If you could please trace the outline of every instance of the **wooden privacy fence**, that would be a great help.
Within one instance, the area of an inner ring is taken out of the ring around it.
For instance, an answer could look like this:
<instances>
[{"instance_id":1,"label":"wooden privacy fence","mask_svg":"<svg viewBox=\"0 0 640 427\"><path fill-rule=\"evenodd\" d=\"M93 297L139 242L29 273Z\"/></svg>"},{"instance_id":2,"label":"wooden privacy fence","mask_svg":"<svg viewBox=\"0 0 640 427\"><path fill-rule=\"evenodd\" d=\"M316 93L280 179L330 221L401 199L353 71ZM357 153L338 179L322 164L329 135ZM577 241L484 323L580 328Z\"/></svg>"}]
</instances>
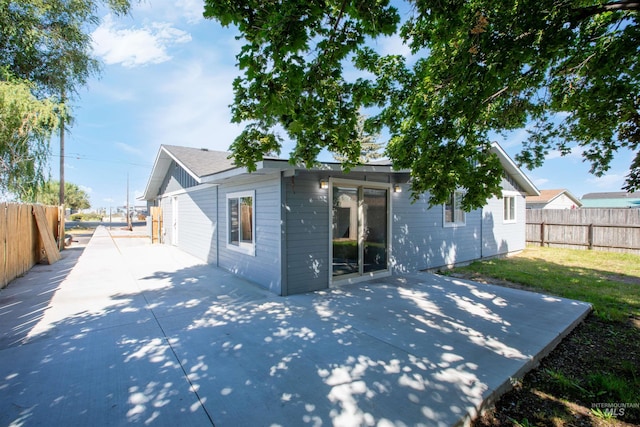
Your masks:
<instances>
[{"instance_id":1,"label":"wooden privacy fence","mask_svg":"<svg viewBox=\"0 0 640 427\"><path fill-rule=\"evenodd\" d=\"M526 237L527 243L548 246L622 252L640 254L640 209L542 209L527 209Z\"/></svg>"},{"instance_id":2,"label":"wooden privacy fence","mask_svg":"<svg viewBox=\"0 0 640 427\"><path fill-rule=\"evenodd\" d=\"M162 208L160 207L150 207L151 219L151 233L152 243L162 243L162 229L163 225Z\"/></svg>"},{"instance_id":3,"label":"wooden privacy fence","mask_svg":"<svg viewBox=\"0 0 640 427\"><path fill-rule=\"evenodd\" d=\"M57 261L60 256L58 243L64 240L59 238L64 232L64 219L62 207L25 204L14 204L0 203L0 288L4 288L11 280L24 274L37 263L45 259L49 264Z\"/></svg>"}]
</instances>

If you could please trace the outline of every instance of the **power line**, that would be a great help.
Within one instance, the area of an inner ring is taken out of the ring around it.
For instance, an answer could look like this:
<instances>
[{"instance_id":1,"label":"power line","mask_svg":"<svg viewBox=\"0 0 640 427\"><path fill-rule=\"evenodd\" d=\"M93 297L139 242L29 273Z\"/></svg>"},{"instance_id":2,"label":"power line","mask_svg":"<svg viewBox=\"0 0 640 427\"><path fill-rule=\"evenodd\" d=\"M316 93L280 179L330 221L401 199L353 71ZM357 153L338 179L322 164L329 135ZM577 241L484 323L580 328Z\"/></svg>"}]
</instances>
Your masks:
<instances>
[{"instance_id":1,"label":"power line","mask_svg":"<svg viewBox=\"0 0 640 427\"><path fill-rule=\"evenodd\" d=\"M93 158L87 155L80 153L65 153L64 158L66 159L85 160L106 163L114 163L130 165L133 166L146 167L150 168L154 165L150 163L137 163L120 160L116 160L104 159ZM51 154L51 157L59 158L61 156L58 154Z\"/></svg>"}]
</instances>

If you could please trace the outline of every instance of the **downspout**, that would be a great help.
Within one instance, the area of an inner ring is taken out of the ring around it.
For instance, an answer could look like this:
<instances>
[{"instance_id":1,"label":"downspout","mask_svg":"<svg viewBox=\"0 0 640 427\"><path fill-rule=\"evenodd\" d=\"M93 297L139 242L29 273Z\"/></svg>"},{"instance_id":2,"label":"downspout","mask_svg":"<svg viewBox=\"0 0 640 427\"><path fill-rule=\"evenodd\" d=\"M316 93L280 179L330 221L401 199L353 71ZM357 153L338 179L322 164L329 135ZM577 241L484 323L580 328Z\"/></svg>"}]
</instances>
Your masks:
<instances>
[{"instance_id":1,"label":"downspout","mask_svg":"<svg viewBox=\"0 0 640 427\"><path fill-rule=\"evenodd\" d=\"M481 209L481 217L480 238L480 259L483 259L484 236L484 211L485 207L484 205Z\"/></svg>"},{"instance_id":2,"label":"downspout","mask_svg":"<svg viewBox=\"0 0 640 427\"><path fill-rule=\"evenodd\" d=\"M281 285L281 289L280 296L288 296L287 250L288 250L286 242L287 240L287 226L288 222L287 211L287 199L286 195L287 191L287 185L285 179L284 172L281 172L280 185L281 223L280 255L281 271L280 277Z\"/></svg>"},{"instance_id":3,"label":"downspout","mask_svg":"<svg viewBox=\"0 0 640 427\"><path fill-rule=\"evenodd\" d=\"M219 267L219 254L220 250L219 231L220 226L219 217L220 217L219 212L219 186L217 185L215 186L216 190L216 195L215 193L216 201L216 227L215 232L216 246L216 267Z\"/></svg>"}]
</instances>

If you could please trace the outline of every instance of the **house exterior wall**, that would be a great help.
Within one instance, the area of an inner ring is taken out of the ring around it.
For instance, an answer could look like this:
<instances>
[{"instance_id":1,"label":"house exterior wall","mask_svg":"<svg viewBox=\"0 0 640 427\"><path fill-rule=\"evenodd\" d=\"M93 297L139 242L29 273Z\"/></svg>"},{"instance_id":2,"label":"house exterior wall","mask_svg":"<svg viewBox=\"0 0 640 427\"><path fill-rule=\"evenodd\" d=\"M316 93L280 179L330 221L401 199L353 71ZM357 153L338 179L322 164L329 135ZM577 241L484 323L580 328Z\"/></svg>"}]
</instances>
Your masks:
<instances>
[{"instance_id":1,"label":"house exterior wall","mask_svg":"<svg viewBox=\"0 0 640 427\"><path fill-rule=\"evenodd\" d=\"M282 294L281 265L281 197L280 174L272 175L257 175L248 179L240 180L233 180L229 183L221 184L218 188L218 208L217 213L219 220L218 247L218 266L253 282L279 295ZM227 194L255 190L255 210L253 214L255 218L255 255L250 255L233 250L227 246L228 227Z\"/></svg>"},{"instance_id":2,"label":"house exterior wall","mask_svg":"<svg viewBox=\"0 0 640 427\"><path fill-rule=\"evenodd\" d=\"M282 183L285 225L284 234L286 267L282 271L286 276L287 294L294 294L327 288L329 284L329 271L331 264L329 257L329 214L328 189L320 189L319 185L320 175L312 173L300 173L296 176L283 178Z\"/></svg>"},{"instance_id":3,"label":"house exterior wall","mask_svg":"<svg viewBox=\"0 0 640 427\"><path fill-rule=\"evenodd\" d=\"M444 207L440 205L429 208L428 195L423 195L412 205L409 194L409 185L402 185L403 193L392 193L392 226L391 269L394 274L402 274L418 270L434 268L468 261L480 258L481 252L481 210L479 209L465 214L465 225L445 226L444 217Z\"/></svg>"},{"instance_id":4,"label":"house exterior wall","mask_svg":"<svg viewBox=\"0 0 640 427\"><path fill-rule=\"evenodd\" d=\"M283 277L285 277L287 294L308 292L329 287L332 261L329 257L330 253L330 213L329 190L320 188L320 180L329 178L327 173L298 171L295 177L284 177L282 181L284 229L283 248L284 252ZM386 174L379 174L351 173L347 174L331 173L332 177L347 181L353 181L360 185L364 182L383 183L388 182L389 178Z\"/></svg>"},{"instance_id":5,"label":"house exterior wall","mask_svg":"<svg viewBox=\"0 0 640 427\"><path fill-rule=\"evenodd\" d=\"M217 185L205 184L199 185L179 167L172 165L162 186L158 204L162 207L164 219L164 243L174 243L183 250L205 261L238 275L280 295L294 294L327 288L331 282L332 261L330 257L331 215L330 189L320 189L320 180L330 178L324 171L299 171L235 177ZM402 184L402 193L390 192L390 214L389 269L392 274L402 274L418 270L442 267L521 250L525 244L525 199L520 189L510 179L503 179L503 193L516 198L516 221L504 221L504 202L502 198L492 198L485 207L465 214L464 224L444 224L444 205L429 207L427 194L411 204L409 184ZM243 253L228 245L228 195L253 191L255 201L254 216L255 253ZM390 185L397 177L382 173L362 173L340 174L332 172L331 177L344 181L384 183ZM177 241L173 233L174 212L177 213L178 229ZM172 206L177 200L177 210Z\"/></svg>"},{"instance_id":6,"label":"house exterior wall","mask_svg":"<svg viewBox=\"0 0 640 427\"><path fill-rule=\"evenodd\" d=\"M190 191L178 196L178 208L179 214L178 218L179 222L178 227L178 247L186 252L191 254L201 259L207 263L216 263L217 257L217 250L216 239L217 223L216 212L217 210L216 187L208 187L194 191Z\"/></svg>"},{"instance_id":7,"label":"house exterior wall","mask_svg":"<svg viewBox=\"0 0 640 427\"><path fill-rule=\"evenodd\" d=\"M503 179L501 184L503 191L503 197L507 196L515 198L515 221L506 220L504 216L504 199L495 197L488 200L487 204L482 210L483 221L482 236L482 245L481 256L482 258L508 254L508 253L520 251L525 248L526 220L526 197L520 188L515 183L508 179Z\"/></svg>"},{"instance_id":8,"label":"house exterior wall","mask_svg":"<svg viewBox=\"0 0 640 427\"><path fill-rule=\"evenodd\" d=\"M280 231L280 182L279 175L255 177L217 186L211 185L191 186L198 184L182 168L173 164L162 186L159 201L163 214L164 243L172 244L206 262L227 270L256 283L277 294L281 294ZM255 191L255 256L240 253L227 247L227 194L241 191ZM174 235L174 212L177 213L177 236ZM172 206L177 200L177 212Z\"/></svg>"},{"instance_id":9,"label":"house exterior wall","mask_svg":"<svg viewBox=\"0 0 640 427\"><path fill-rule=\"evenodd\" d=\"M160 188L159 194L165 194L196 186L197 184L196 180L174 161L172 161L170 168Z\"/></svg>"},{"instance_id":10,"label":"house exterior wall","mask_svg":"<svg viewBox=\"0 0 640 427\"><path fill-rule=\"evenodd\" d=\"M575 202L568 197L564 194L560 195L560 196L553 200L544 207L546 209L574 209L577 207Z\"/></svg>"},{"instance_id":11,"label":"house exterior wall","mask_svg":"<svg viewBox=\"0 0 640 427\"><path fill-rule=\"evenodd\" d=\"M203 186L181 191L177 190L162 196L160 203L163 213L164 242L168 244L174 244L182 250L208 263L215 263L217 258L216 232L217 228L216 214L217 210L216 188L211 186ZM174 229L174 209L173 204L177 202L177 225ZM177 236L173 235L177 227Z\"/></svg>"},{"instance_id":12,"label":"house exterior wall","mask_svg":"<svg viewBox=\"0 0 640 427\"><path fill-rule=\"evenodd\" d=\"M578 208L577 204L569 197L565 194L560 195L551 201L547 203L533 203L529 202L527 205L527 208L532 209L573 209Z\"/></svg>"},{"instance_id":13,"label":"house exterior wall","mask_svg":"<svg viewBox=\"0 0 640 427\"><path fill-rule=\"evenodd\" d=\"M521 250L525 247L525 197L513 183L505 179L502 184L506 195L516 197L516 221L504 221L504 202L502 198L492 198L485 207L465 214L465 225L445 226L443 205L429 207L427 195L422 196L417 202L411 203L409 185L403 184L401 193L391 192L391 235L389 265L392 274L402 274L418 270L442 267ZM283 274L287 295L327 288L330 282L331 261L330 256L330 211L328 190L319 188L319 180L327 178L320 173L300 172L295 176L283 178L282 185L283 200L284 236L283 240L284 262ZM359 181L386 182L390 179L385 175L348 174L338 178Z\"/></svg>"}]
</instances>

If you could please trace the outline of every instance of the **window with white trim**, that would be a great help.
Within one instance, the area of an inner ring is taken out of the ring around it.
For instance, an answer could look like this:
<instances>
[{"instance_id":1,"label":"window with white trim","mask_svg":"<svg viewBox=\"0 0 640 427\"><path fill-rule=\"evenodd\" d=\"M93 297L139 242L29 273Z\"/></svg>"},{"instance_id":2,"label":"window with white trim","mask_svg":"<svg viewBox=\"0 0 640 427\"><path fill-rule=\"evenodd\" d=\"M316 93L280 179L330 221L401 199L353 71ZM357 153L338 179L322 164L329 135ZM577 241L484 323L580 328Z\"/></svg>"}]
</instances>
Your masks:
<instances>
[{"instance_id":1,"label":"window with white trim","mask_svg":"<svg viewBox=\"0 0 640 427\"><path fill-rule=\"evenodd\" d=\"M512 196L504 195L503 198L503 213L504 211L503 218L505 223L511 223L516 222L516 197Z\"/></svg>"},{"instance_id":2,"label":"window with white trim","mask_svg":"<svg viewBox=\"0 0 640 427\"><path fill-rule=\"evenodd\" d=\"M465 213L462 207L462 202L463 192L455 191L450 195L449 200L445 203L444 208L444 226L450 226L465 225Z\"/></svg>"},{"instance_id":3,"label":"window with white trim","mask_svg":"<svg viewBox=\"0 0 640 427\"><path fill-rule=\"evenodd\" d=\"M227 194L227 212L228 216L227 239L227 248L240 252L254 256L255 254L255 191L247 191Z\"/></svg>"}]
</instances>

